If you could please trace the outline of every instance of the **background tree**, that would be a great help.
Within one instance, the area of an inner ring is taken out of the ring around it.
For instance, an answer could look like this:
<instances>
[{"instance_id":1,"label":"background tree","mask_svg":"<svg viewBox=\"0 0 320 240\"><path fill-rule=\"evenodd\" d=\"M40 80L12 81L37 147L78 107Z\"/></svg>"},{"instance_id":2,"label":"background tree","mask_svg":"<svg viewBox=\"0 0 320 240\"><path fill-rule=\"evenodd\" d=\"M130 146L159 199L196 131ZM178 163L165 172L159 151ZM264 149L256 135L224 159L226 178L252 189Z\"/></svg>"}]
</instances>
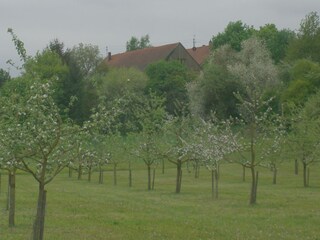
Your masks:
<instances>
[{"instance_id":1,"label":"background tree","mask_svg":"<svg viewBox=\"0 0 320 240\"><path fill-rule=\"evenodd\" d=\"M292 30L286 29L278 30L275 24L267 24L263 26L259 28L259 30L255 32L255 36L256 36L264 41L267 48L270 52L272 58L277 65L281 60L285 58L286 53L289 43L295 38L295 34Z\"/></svg>"},{"instance_id":2,"label":"background tree","mask_svg":"<svg viewBox=\"0 0 320 240\"><path fill-rule=\"evenodd\" d=\"M226 119L230 117L237 117L239 113L237 107L238 99L234 96L234 92L242 92L241 86L237 80L231 75L226 67L234 62L235 52L229 45L224 45L214 51L212 55L209 58L207 63L203 69L203 74L200 75L197 80L188 84L188 95L189 95L191 111L205 118L210 116L213 111L219 119Z\"/></svg>"},{"instance_id":3,"label":"background tree","mask_svg":"<svg viewBox=\"0 0 320 240\"><path fill-rule=\"evenodd\" d=\"M0 87L7 81L11 79L11 77L9 73L10 72L5 71L7 70L1 69L0 70Z\"/></svg>"},{"instance_id":4,"label":"background tree","mask_svg":"<svg viewBox=\"0 0 320 240\"><path fill-rule=\"evenodd\" d=\"M164 97L166 101L165 104L167 113L174 114L180 110L175 107L175 102L179 102L182 104L186 104L188 101L186 86L187 83L191 81L193 77L185 65L177 61L158 61L160 62L153 63L148 66L146 70L146 73L149 78L149 81L146 88L148 92L150 90Z\"/></svg>"},{"instance_id":5,"label":"background tree","mask_svg":"<svg viewBox=\"0 0 320 240\"><path fill-rule=\"evenodd\" d=\"M222 33L218 33L217 35L212 37L212 46L213 50L218 48L224 45L229 44L234 50L239 51L241 50L241 43L245 40L249 38L253 35L254 31L253 27L251 27L243 23L241 22L243 21L238 20L238 21L229 23Z\"/></svg>"},{"instance_id":6,"label":"background tree","mask_svg":"<svg viewBox=\"0 0 320 240\"><path fill-rule=\"evenodd\" d=\"M141 36L140 40L136 37L132 36L129 41L126 42L126 51L131 51L139 49L148 48L146 47L151 47L149 35L147 34L143 36Z\"/></svg>"},{"instance_id":7,"label":"background tree","mask_svg":"<svg viewBox=\"0 0 320 240\"><path fill-rule=\"evenodd\" d=\"M313 164L318 161L319 147L319 137L320 111L319 113L320 96L319 92L311 97L310 97L303 108L299 107L296 110L291 124L292 128L290 132L289 139L291 154L295 155L291 157L297 157L301 162L303 166L303 183L304 187L309 187L309 177L308 168Z\"/></svg>"},{"instance_id":8,"label":"background tree","mask_svg":"<svg viewBox=\"0 0 320 240\"><path fill-rule=\"evenodd\" d=\"M273 125L272 119L270 120L272 111L268 106L270 99L265 100L263 99L264 91L272 85L277 84L278 80L277 70L273 64L269 53L264 45L257 38L252 38L243 42L241 51L237 55L237 62L233 65L229 65L229 71L240 81L244 88L245 94L238 93L236 95L240 102L239 109L241 116L245 123L244 128L247 136L243 138L249 142L244 145L248 148L249 153L247 156L243 155L244 158L247 163L246 167L250 169L251 173L251 185L250 204L255 204L257 196L257 180L256 167L259 163L258 158L259 160L257 144L265 141L266 138L272 138L277 136L268 136L268 127ZM263 148L267 147L262 144Z\"/></svg>"},{"instance_id":9,"label":"background tree","mask_svg":"<svg viewBox=\"0 0 320 240\"><path fill-rule=\"evenodd\" d=\"M304 19L301 21L299 31L298 29L297 37L290 44L288 48L287 55L287 60L292 61L303 58L309 59L313 61L320 62L320 57L318 53L320 50L320 23L319 16L317 12L311 12L306 15Z\"/></svg>"},{"instance_id":10,"label":"background tree","mask_svg":"<svg viewBox=\"0 0 320 240\"><path fill-rule=\"evenodd\" d=\"M320 64L306 59L298 59L295 63L289 70L290 78L291 79L288 83L287 87L283 90L281 98L282 102L287 104L304 105L304 104L310 96L316 93L320 86Z\"/></svg>"},{"instance_id":11,"label":"background tree","mask_svg":"<svg viewBox=\"0 0 320 240\"><path fill-rule=\"evenodd\" d=\"M136 69L132 68L113 68L115 69L110 69L106 75L102 75L94 77L95 84L99 98L103 98L106 102L110 102L116 99L120 98L129 93L139 95L143 95L147 84L148 78L144 73Z\"/></svg>"}]
</instances>

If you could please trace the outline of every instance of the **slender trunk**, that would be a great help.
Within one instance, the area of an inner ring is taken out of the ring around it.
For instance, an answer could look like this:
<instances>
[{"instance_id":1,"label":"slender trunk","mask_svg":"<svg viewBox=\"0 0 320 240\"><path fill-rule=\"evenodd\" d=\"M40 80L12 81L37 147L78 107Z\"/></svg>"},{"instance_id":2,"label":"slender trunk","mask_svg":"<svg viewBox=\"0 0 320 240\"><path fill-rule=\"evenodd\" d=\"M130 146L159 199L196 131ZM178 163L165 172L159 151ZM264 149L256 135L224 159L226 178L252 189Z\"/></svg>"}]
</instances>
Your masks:
<instances>
[{"instance_id":1,"label":"slender trunk","mask_svg":"<svg viewBox=\"0 0 320 240\"><path fill-rule=\"evenodd\" d=\"M310 169L308 166L307 171L307 185L309 186L310 173Z\"/></svg>"},{"instance_id":2,"label":"slender trunk","mask_svg":"<svg viewBox=\"0 0 320 240\"><path fill-rule=\"evenodd\" d=\"M165 172L165 162L163 158L162 160L162 174L166 173Z\"/></svg>"},{"instance_id":3,"label":"slender trunk","mask_svg":"<svg viewBox=\"0 0 320 240\"><path fill-rule=\"evenodd\" d=\"M147 165L148 175L148 189L150 192L151 188L151 169L150 165Z\"/></svg>"},{"instance_id":4,"label":"slender trunk","mask_svg":"<svg viewBox=\"0 0 320 240\"><path fill-rule=\"evenodd\" d=\"M113 172L114 182L114 186L118 185L117 184L117 163L114 163L113 166Z\"/></svg>"},{"instance_id":5,"label":"slender trunk","mask_svg":"<svg viewBox=\"0 0 320 240\"><path fill-rule=\"evenodd\" d=\"M88 169L88 181L91 182L92 169L90 166Z\"/></svg>"},{"instance_id":6,"label":"slender trunk","mask_svg":"<svg viewBox=\"0 0 320 240\"><path fill-rule=\"evenodd\" d=\"M211 173L211 185L212 195L212 199L216 198L215 197L215 182L214 171L212 168Z\"/></svg>"},{"instance_id":7,"label":"slender trunk","mask_svg":"<svg viewBox=\"0 0 320 240\"><path fill-rule=\"evenodd\" d=\"M45 186L43 182L39 182L39 193L38 197L37 210L36 217L33 228L33 240L43 240L44 232L45 213L46 203L46 190L44 189L44 185Z\"/></svg>"},{"instance_id":8,"label":"slender trunk","mask_svg":"<svg viewBox=\"0 0 320 240\"><path fill-rule=\"evenodd\" d=\"M259 176L259 172L257 170L256 175L255 188L255 201L257 197L258 180Z\"/></svg>"},{"instance_id":9,"label":"slender trunk","mask_svg":"<svg viewBox=\"0 0 320 240\"><path fill-rule=\"evenodd\" d=\"M251 187L250 200L250 205L252 205L256 203L256 184L255 165L255 146L254 142L256 131L256 124L254 123L252 123L250 131L251 139L250 147L251 155L251 162L250 166L252 179Z\"/></svg>"},{"instance_id":10,"label":"slender trunk","mask_svg":"<svg viewBox=\"0 0 320 240\"><path fill-rule=\"evenodd\" d=\"M9 172L8 176L9 190L9 227L14 227L15 223L15 187L15 170L14 170L10 172Z\"/></svg>"},{"instance_id":11,"label":"slender trunk","mask_svg":"<svg viewBox=\"0 0 320 240\"><path fill-rule=\"evenodd\" d=\"M82 176L82 167L83 166L79 165L78 172L78 180L81 180Z\"/></svg>"},{"instance_id":12,"label":"slender trunk","mask_svg":"<svg viewBox=\"0 0 320 240\"><path fill-rule=\"evenodd\" d=\"M295 175L298 175L298 170L299 168L298 161L299 160L295 159Z\"/></svg>"},{"instance_id":13,"label":"slender trunk","mask_svg":"<svg viewBox=\"0 0 320 240\"><path fill-rule=\"evenodd\" d=\"M153 175L152 184L152 190L154 190L155 178L156 169L154 167L153 171Z\"/></svg>"},{"instance_id":14,"label":"slender trunk","mask_svg":"<svg viewBox=\"0 0 320 240\"><path fill-rule=\"evenodd\" d=\"M195 176L194 176L196 179L199 178L199 167L200 169L199 164L197 160L195 163L194 171L195 169Z\"/></svg>"},{"instance_id":15,"label":"slender trunk","mask_svg":"<svg viewBox=\"0 0 320 240\"><path fill-rule=\"evenodd\" d=\"M245 182L246 172L246 168L243 164L242 169L243 169L242 174L242 181Z\"/></svg>"},{"instance_id":16,"label":"slender trunk","mask_svg":"<svg viewBox=\"0 0 320 240\"><path fill-rule=\"evenodd\" d=\"M177 171L176 186L176 193L180 193L181 189L182 173L182 164L179 160L177 163Z\"/></svg>"},{"instance_id":17,"label":"slender trunk","mask_svg":"<svg viewBox=\"0 0 320 240\"><path fill-rule=\"evenodd\" d=\"M256 203L256 191L255 193L256 189L256 175L254 166L252 166L250 167L252 179L251 187L250 200L250 205L252 205Z\"/></svg>"},{"instance_id":18,"label":"slender trunk","mask_svg":"<svg viewBox=\"0 0 320 240\"><path fill-rule=\"evenodd\" d=\"M129 161L129 187L132 187L132 174L131 165L131 161Z\"/></svg>"},{"instance_id":19,"label":"slender trunk","mask_svg":"<svg viewBox=\"0 0 320 240\"><path fill-rule=\"evenodd\" d=\"M69 174L68 175L70 179L72 177L72 173L73 171L71 167L69 167Z\"/></svg>"},{"instance_id":20,"label":"slender trunk","mask_svg":"<svg viewBox=\"0 0 320 240\"><path fill-rule=\"evenodd\" d=\"M218 188L219 174L219 169L218 171L219 167L218 166L218 169L215 169L215 199L218 199Z\"/></svg>"},{"instance_id":21,"label":"slender trunk","mask_svg":"<svg viewBox=\"0 0 320 240\"><path fill-rule=\"evenodd\" d=\"M308 187L307 174L307 165L304 161L303 164L303 179L304 187Z\"/></svg>"},{"instance_id":22,"label":"slender trunk","mask_svg":"<svg viewBox=\"0 0 320 240\"><path fill-rule=\"evenodd\" d=\"M277 169L275 166L273 169L273 184L276 184L277 182Z\"/></svg>"},{"instance_id":23,"label":"slender trunk","mask_svg":"<svg viewBox=\"0 0 320 240\"><path fill-rule=\"evenodd\" d=\"M0 171L0 195L1 197L2 184L2 176Z\"/></svg>"},{"instance_id":24,"label":"slender trunk","mask_svg":"<svg viewBox=\"0 0 320 240\"><path fill-rule=\"evenodd\" d=\"M100 165L99 170L99 184L103 184L103 171Z\"/></svg>"}]
</instances>

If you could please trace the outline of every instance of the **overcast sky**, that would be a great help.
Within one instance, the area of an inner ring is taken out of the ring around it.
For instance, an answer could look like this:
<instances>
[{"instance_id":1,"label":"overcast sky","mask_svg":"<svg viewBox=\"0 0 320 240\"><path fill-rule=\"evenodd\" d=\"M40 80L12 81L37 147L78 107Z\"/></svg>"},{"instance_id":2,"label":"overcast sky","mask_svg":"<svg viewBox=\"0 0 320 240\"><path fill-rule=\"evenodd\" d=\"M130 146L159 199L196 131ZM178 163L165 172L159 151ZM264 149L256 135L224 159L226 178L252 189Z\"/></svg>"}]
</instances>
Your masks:
<instances>
[{"instance_id":1,"label":"overcast sky","mask_svg":"<svg viewBox=\"0 0 320 240\"><path fill-rule=\"evenodd\" d=\"M320 0L0 0L0 68L9 69L5 63L8 59L19 60L10 36L7 32L7 28L13 28L14 32L24 43L29 55L34 55L36 51L41 50L52 40L57 38L70 48L80 43L87 43L98 45L102 54L106 55L106 45L113 54L125 51L125 43L133 36L140 37L148 33L152 45L156 46L169 43L180 42L187 48L191 48L194 35L198 46L207 44L213 35L223 31L229 22L240 20L244 23L258 28L268 23L275 23L278 29L288 28L292 30L297 30L301 21L309 12L314 11L320 12Z\"/></svg>"}]
</instances>

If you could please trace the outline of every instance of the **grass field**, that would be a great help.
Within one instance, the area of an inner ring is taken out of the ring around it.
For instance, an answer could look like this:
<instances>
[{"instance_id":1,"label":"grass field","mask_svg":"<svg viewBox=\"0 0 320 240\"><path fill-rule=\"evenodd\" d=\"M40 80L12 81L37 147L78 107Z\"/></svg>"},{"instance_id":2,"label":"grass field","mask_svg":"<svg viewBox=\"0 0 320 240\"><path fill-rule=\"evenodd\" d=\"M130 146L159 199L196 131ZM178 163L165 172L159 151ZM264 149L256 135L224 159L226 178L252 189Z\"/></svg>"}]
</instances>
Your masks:
<instances>
[{"instance_id":1,"label":"grass field","mask_svg":"<svg viewBox=\"0 0 320 240\"><path fill-rule=\"evenodd\" d=\"M221 170L219 199L214 201L211 197L210 174L205 168L201 169L200 178L195 180L193 173L188 173L184 168L182 183L182 190L181 194L175 194L175 169L169 163L164 175L158 168L154 191L147 192L146 171L141 166L133 172L133 187L128 188L128 172L123 170L118 172L118 186L113 186L111 171L105 172L104 184L98 184L98 173L94 174L91 182L84 180L77 180L76 176L69 178L67 172L63 172L51 183L47 187L47 206L44 239L66 239L70 240L91 239L220 239L282 239L295 240L320 239L320 181L319 166L315 166L311 169L310 188L302 188L302 175L297 176L293 174L293 166L289 165L280 167L277 186L272 184L272 173L266 169L260 169L259 185L257 202L256 206L249 206L249 175L246 182L241 182L242 172L240 165L222 165ZM2 173L2 187L0 195L0 239L10 240L31 239L32 225L35 212L37 193L37 183L29 176L21 173L17 176L16 191L16 227L10 229L7 225L8 212L6 210L6 175Z\"/></svg>"}]
</instances>

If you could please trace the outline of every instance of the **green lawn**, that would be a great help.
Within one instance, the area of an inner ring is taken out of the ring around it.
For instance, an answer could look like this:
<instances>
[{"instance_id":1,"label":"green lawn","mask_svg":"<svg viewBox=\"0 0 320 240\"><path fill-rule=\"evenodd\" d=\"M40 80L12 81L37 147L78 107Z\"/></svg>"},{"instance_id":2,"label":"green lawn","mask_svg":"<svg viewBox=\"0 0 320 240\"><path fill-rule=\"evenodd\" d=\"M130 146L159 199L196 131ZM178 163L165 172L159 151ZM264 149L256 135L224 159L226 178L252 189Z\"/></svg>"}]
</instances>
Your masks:
<instances>
[{"instance_id":1,"label":"green lawn","mask_svg":"<svg viewBox=\"0 0 320 240\"><path fill-rule=\"evenodd\" d=\"M45 225L45 239L65 239L69 240L90 239L193 239L290 239L320 239L320 185L319 166L315 166L311 169L310 188L302 188L302 175L297 176L293 175L293 164L281 167L277 185L272 185L272 173L266 169L260 169L260 178L258 191L257 206L248 206L249 192L249 174L246 182L241 182L242 172L240 165L225 165L221 166L220 189L220 195L218 200L211 200L210 175L206 169L201 169L200 178L195 180L193 173L188 173L184 168L181 194L175 194L175 169L170 164L163 175L158 168L154 191L147 192L146 171L140 167L133 171L133 188L128 188L128 172L123 170L119 171L118 186L113 186L112 171L105 172L105 184L98 184L98 173L93 174L92 183L85 180L77 181L76 176L69 178L66 171L59 175L53 182L48 185L46 220ZM6 175L2 172L2 187L0 195L0 239L31 239L32 226L35 210L37 195L37 184L30 176L23 174L17 175L16 192L17 201L16 214L16 227L9 229L7 225L6 196Z\"/></svg>"}]
</instances>

